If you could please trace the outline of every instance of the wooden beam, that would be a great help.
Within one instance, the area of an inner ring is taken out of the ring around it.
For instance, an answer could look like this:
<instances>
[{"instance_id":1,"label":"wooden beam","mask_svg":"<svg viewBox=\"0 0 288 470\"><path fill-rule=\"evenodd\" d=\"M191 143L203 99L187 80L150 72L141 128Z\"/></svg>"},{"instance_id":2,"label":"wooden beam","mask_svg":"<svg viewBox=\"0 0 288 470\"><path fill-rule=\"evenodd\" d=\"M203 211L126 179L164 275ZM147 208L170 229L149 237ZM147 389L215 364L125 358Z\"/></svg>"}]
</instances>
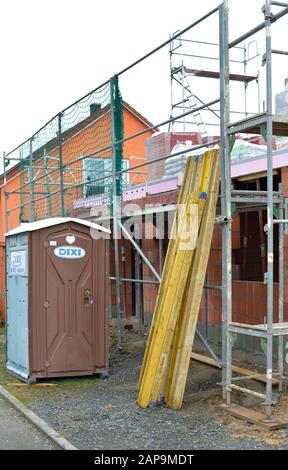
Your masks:
<instances>
[{"instance_id":1,"label":"wooden beam","mask_svg":"<svg viewBox=\"0 0 288 470\"><path fill-rule=\"evenodd\" d=\"M262 413L256 411L252 409L248 409L244 407L237 405L229 405L223 404L218 407L219 409L228 413L237 418L242 419L259 427L268 431L272 431L281 429L288 426L288 420L283 420L275 417L274 419L267 419L267 416Z\"/></svg>"},{"instance_id":2,"label":"wooden beam","mask_svg":"<svg viewBox=\"0 0 288 470\"><path fill-rule=\"evenodd\" d=\"M200 354L194 353L192 351L191 358L193 360L215 367L219 368L217 363L214 359ZM251 370L234 365L232 365L232 371L239 374L247 377L251 376L255 376L256 372ZM260 374L253 378L255 380L262 383L266 383L267 379L265 375L264 374ZM279 380L275 378L272 379L272 384L275 385L279 385Z\"/></svg>"},{"instance_id":3,"label":"wooden beam","mask_svg":"<svg viewBox=\"0 0 288 470\"><path fill-rule=\"evenodd\" d=\"M184 393L188 372L192 347L194 339L203 290L214 226L214 221L218 197L220 174L220 164L219 151L213 150L212 168L208 195L203 217L199 232L199 237L196 251L186 288L185 294L182 300L181 316L179 317L175 334L165 396L165 402L173 409L180 409L182 405Z\"/></svg>"},{"instance_id":4,"label":"wooden beam","mask_svg":"<svg viewBox=\"0 0 288 470\"><path fill-rule=\"evenodd\" d=\"M211 155L207 154L205 158L191 158L191 162L188 162L188 168L184 182L184 190L177 205L177 215L174 222L171 240L169 244L170 251L166 256L162 280L160 286L157 302L153 317L154 317L153 327L150 332L149 339L141 372L138 403L141 407L145 408L158 400L163 377L165 373L167 356L170 348L179 310L181 306L179 300L183 295L191 261L195 251L190 248L181 249L181 244L187 235L187 224L190 220L190 210L201 202L201 194L207 191L209 183L209 173L211 169ZM199 207L200 219L203 213Z\"/></svg>"},{"instance_id":5,"label":"wooden beam","mask_svg":"<svg viewBox=\"0 0 288 470\"><path fill-rule=\"evenodd\" d=\"M154 342L159 323L159 316L157 313L161 308L163 302L164 294L167 289L167 283L171 272L172 266L170 260L175 257L177 247L173 238L171 238L169 242L168 248L165 259L162 278L159 288L155 307L151 325L150 327L148 339L140 374L138 385L139 391L143 382L143 375L147 365L147 358L149 357L153 342ZM179 219L179 205L184 203L191 189L195 182L196 172L196 161L193 159L188 159L185 170L183 181L178 198L178 202L173 222L172 233L176 230L176 225Z\"/></svg>"}]
</instances>

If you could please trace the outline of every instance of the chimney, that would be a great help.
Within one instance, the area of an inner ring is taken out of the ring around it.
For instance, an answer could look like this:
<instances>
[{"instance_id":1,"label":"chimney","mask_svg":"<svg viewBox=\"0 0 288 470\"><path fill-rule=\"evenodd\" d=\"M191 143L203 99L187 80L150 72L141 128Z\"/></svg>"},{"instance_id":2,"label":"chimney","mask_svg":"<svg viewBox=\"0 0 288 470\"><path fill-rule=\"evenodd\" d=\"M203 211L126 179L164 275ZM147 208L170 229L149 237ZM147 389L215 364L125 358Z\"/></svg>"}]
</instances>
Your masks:
<instances>
[{"instance_id":1,"label":"chimney","mask_svg":"<svg viewBox=\"0 0 288 470\"><path fill-rule=\"evenodd\" d=\"M90 116L94 115L95 114L100 112L101 110L101 104L99 103L93 103L91 104L90 105Z\"/></svg>"}]
</instances>

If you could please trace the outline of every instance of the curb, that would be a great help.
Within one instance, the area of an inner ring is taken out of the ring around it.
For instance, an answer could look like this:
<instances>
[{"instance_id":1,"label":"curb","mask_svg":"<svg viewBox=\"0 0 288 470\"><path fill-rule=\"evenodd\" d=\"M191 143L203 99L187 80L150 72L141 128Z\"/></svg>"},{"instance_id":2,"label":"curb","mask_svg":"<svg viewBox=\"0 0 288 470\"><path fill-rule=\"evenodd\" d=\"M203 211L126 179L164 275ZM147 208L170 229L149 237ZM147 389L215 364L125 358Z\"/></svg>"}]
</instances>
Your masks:
<instances>
[{"instance_id":1,"label":"curb","mask_svg":"<svg viewBox=\"0 0 288 470\"><path fill-rule=\"evenodd\" d=\"M2 386L0 384L0 395L8 401L19 411L33 424L41 431L51 440L63 449L66 450L78 450L77 448L46 423L46 422L39 417L31 410L24 405L16 398Z\"/></svg>"}]
</instances>

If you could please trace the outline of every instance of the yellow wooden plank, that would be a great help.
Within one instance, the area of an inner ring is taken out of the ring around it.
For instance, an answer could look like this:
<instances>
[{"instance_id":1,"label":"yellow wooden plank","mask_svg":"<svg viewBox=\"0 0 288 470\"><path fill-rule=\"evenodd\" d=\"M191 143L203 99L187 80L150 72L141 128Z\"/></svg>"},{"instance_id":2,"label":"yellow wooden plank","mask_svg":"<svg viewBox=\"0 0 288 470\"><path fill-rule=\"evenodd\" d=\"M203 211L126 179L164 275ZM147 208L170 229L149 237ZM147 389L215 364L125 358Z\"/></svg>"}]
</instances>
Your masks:
<instances>
[{"instance_id":1,"label":"yellow wooden plank","mask_svg":"<svg viewBox=\"0 0 288 470\"><path fill-rule=\"evenodd\" d=\"M174 260L173 267L175 265L175 261ZM208 180L207 176L206 178L206 182ZM206 191L206 187L202 188L204 187L200 188L203 189L205 188ZM160 365L160 371L161 369L161 363ZM168 286L171 287L171 286L172 285ZM162 321L163 323L163 318ZM147 380L147 377L146 378Z\"/></svg>"},{"instance_id":2,"label":"yellow wooden plank","mask_svg":"<svg viewBox=\"0 0 288 470\"><path fill-rule=\"evenodd\" d=\"M161 310L161 306L164 299L163 296L167 288L167 282L169 278L171 270L173 266L172 259L174 258L177 247L176 246L175 239L171 238L168 247L164 263L161 282L159 288L151 324L146 348L141 370L138 387L140 388L141 386L143 374L146 367L147 359L150 353L151 347L151 342L153 344L155 332L159 323L158 311ZM184 174L183 183L180 190L173 223L172 232L173 233L177 224L179 223L179 205L183 204L194 185L195 181L198 163L198 160L192 157L188 157L187 163Z\"/></svg>"},{"instance_id":3,"label":"yellow wooden plank","mask_svg":"<svg viewBox=\"0 0 288 470\"><path fill-rule=\"evenodd\" d=\"M146 370L147 358L151 356L151 346L155 341L155 335L158 329L160 320L160 313L162 310L163 303L165 299L165 294L168 289L168 285L174 265L174 259L177 252L178 240L172 238L169 244L164 266L162 279L159 290L153 317L153 322L151 326L147 346L141 371L141 374L139 384L139 389L141 389L144 371ZM183 189L180 194L179 201L182 205L187 198L192 188L195 187L196 181L199 177L200 166L197 159L193 158L188 160L188 164L186 169L182 187ZM181 215L178 204L175 217L174 216L173 230L175 230L175 226L181 222Z\"/></svg>"},{"instance_id":4,"label":"yellow wooden plank","mask_svg":"<svg viewBox=\"0 0 288 470\"><path fill-rule=\"evenodd\" d=\"M176 239L176 248L174 251L174 258L171 259L172 265L169 278L167 284L168 290L164 293L159 312L159 319L157 323L157 328L146 360L139 392L138 403L143 407L147 407L148 403L152 401L157 401L160 392L161 382L165 373L167 358L172 340L175 326L181 305L181 301L183 294L194 250L188 249L179 249L179 241L183 240L183 221L185 230L185 223L189 215L189 211L197 201L202 203L199 216L201 221L205 199L199 199L199 193L207 192L208 188L211 170L212 154L207 153L200 165L200 171L197 178L198 187L196 192L193 192L187 199L183 220L180 224L181 236Z\"/></svg>"},{"instance_id":5,"label":"yellow wooden plank","mask_svg":"<svg viewBox=\"0 0 288 470\"><path fill-rule=\"evenodd\" d=\"M171 350L169 354L169 367L167 367L168 371L166 371L165 376L165 383L162 383L162 397L167 396L169 388L169 384L171 384L171 378L173 367L171 364L175 364L176 360L177 351L177 347L175 347L175 344L178 345L180 344L180 336L182 329L183 316L183 312L180 312L177 321L175 328L173 342L171 346ZM181 310L183 310L185 305L187 304L187 298L189 290L189 286L191 281L191 275L193 264L192 266L193 260L192 261L187 281L185 287L185 291L182 300L182 306ZM215 167L215 159L211 168L210 179ZM214 154L212 150L212 155L214 158ZM211 185L210 180L209 181L209 185Z\"/></svg>"},{"instance_id":6,"label":"yellow wooden plank","mask_svg":"<svg viewBox=\"0 0 288 470\"><path fill-rule=\"evenodd\" d=\"M171 268L168 273L167 279L164 292L158 296L159 302L159 306L154 314L157 318L156 324L157 326L154 330L149 349L143 369L142 378L139 389L138 403L143 407L147 408L149 401L150 403L151 388L153 384L153 379L157 365L158 356L169 315L169 306L167 311L167 309L173 298L177 284L176 284L181 269L181 265L184 260L184 253L182 253L177 249L184 226L186 218L186 211L190 204L189 196L179 217L179 226L176 232L180 231L180 237L178 234L175 241L175 249L173 255L169 261ZM195 185L198 186L198 191L191 196L192 200L196 202L199 195L199 185L202 179L203 165L201 161L201 164L197 166Z\"/></svg>"},{"instance_id":7,"label":"yellow wooden plank","mask_svg":"<svg viewBox=\"0 0 288 470\"><path fill-rule=\"evenodd\" d=\"M172 409L179 409L182 405L183 398L188 371L191 353L201 300L208 261L214 225L214 220L219 188L219 152L214 150L214 166L211 181L211 190L208 195L208 198L199 234L199 240L195 255L191 273L190 281L187 287L187 293L181 314L177 326L178 333L174 338L173 350L169 367L170 371L168 377L167 385L165 395L165 401Z\"/></svg>"},{"instance_id":8,"label":"yellow wooden plank","mask_svg":"<svg viewBox=\"0 0 288 470\"><path fill-rule=\"evenodd\" d=\"M171 239L169 243L163 268L161 283L159 288L155 307L146 348L141 370L139 381L139 389L141 386L143 374L146 367L147 359L150 353L152 343L154 339L155 332L159 323L159 317L157 313L160 309L164 298L163 296L167 288L167 283L171 271L172 265L171 261L175 254L176 247L175 240ZM179 204L183 204L195 182L197 167L198 163L196 159L190 157L188 159L184 174L183 183L181 187L172 228L172 233L175 229L175 225L178 224L179 218Z\"/></svg>"},{"instance_id":9,"label":"yellow wooden plank","mask_svg":"<svg viewBox=\"0 0 288 470\"><path fill-rule=\"evenodd\" d=\"M175 341L170 368L169 378L167 386L166 400L170 406L177 408L174 400L173 404L174 395L179 395L179 389L185 385L188 369L182 357L186 358L187 364L187 350L189 356L191 351L201 298L206 269L207 263L203 264L201 258L205 254L208 262L209 246L209 242L208 237L212 236L214 215L211 216L211 192L210 197L209 205L206 209L206 214L200 232L199 242L189 281L184 298L183 312L179 320L175 337ZM218 194L218 181L217 188L214 192L215 208ZM210 223L210 235L207 227L207 221Z\"/></svg>"},{"instance_id":10,"label":"yellow wooden plank","mask_svg":"<svg viewBox=\"0 0 288 470\"><path fill-rule=\"evenodd\" d=\"M167 328L164 335L159 361L151 391L150 402L156 402L161 394L162 384L166 377L167 366L169 362L169 355L177 321L181 307L186 284L189 273L189 269L193 259L196 248L185 244L182 236L182 246L178 248L184 252L179 261L175 260L175 264L180 261L180 274L176 279L176 291L171 305L168 304L169 314ZM207 153L204 158L203 172L201 184L199 189L203 196L207 193L209 186L212 164L212 153ZM200 226L206 202L206 197L198 200L198 226ZM190 232L196 228L188 227ZM192 208L193 201L192 198L190 203ZM198 235L198 228L196 231L196 235ZM190 243L187 238L186 243Z\"/></svg>"}]
</instances>

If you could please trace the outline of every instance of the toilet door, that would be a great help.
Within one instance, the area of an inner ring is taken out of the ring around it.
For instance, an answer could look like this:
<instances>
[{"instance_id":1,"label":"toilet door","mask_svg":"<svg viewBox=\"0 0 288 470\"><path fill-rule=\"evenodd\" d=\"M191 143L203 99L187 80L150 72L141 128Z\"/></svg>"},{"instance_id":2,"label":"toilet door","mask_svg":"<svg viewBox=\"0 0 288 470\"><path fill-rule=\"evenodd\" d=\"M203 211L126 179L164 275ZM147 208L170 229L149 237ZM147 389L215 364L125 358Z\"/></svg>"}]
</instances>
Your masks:
<instances>
[{"instance_id":1,"label":"toilet door","mask_svg":"<svg viewBox=\"0 0 288 470\"><path fill-rule=\"evenodd\" d=\"M94 347L93 330L93 314L95 299L93 294L92 241L90 237L84 233L73 231L69 232L50 234L45 243L47 252L46 257L47 267L45 308L47 313L46 318L47 326L46 361L45 366L47 375L72 375L71 371L76 375L92 374L94 369L93 356Z\"/></svg>"}]
</instances>

